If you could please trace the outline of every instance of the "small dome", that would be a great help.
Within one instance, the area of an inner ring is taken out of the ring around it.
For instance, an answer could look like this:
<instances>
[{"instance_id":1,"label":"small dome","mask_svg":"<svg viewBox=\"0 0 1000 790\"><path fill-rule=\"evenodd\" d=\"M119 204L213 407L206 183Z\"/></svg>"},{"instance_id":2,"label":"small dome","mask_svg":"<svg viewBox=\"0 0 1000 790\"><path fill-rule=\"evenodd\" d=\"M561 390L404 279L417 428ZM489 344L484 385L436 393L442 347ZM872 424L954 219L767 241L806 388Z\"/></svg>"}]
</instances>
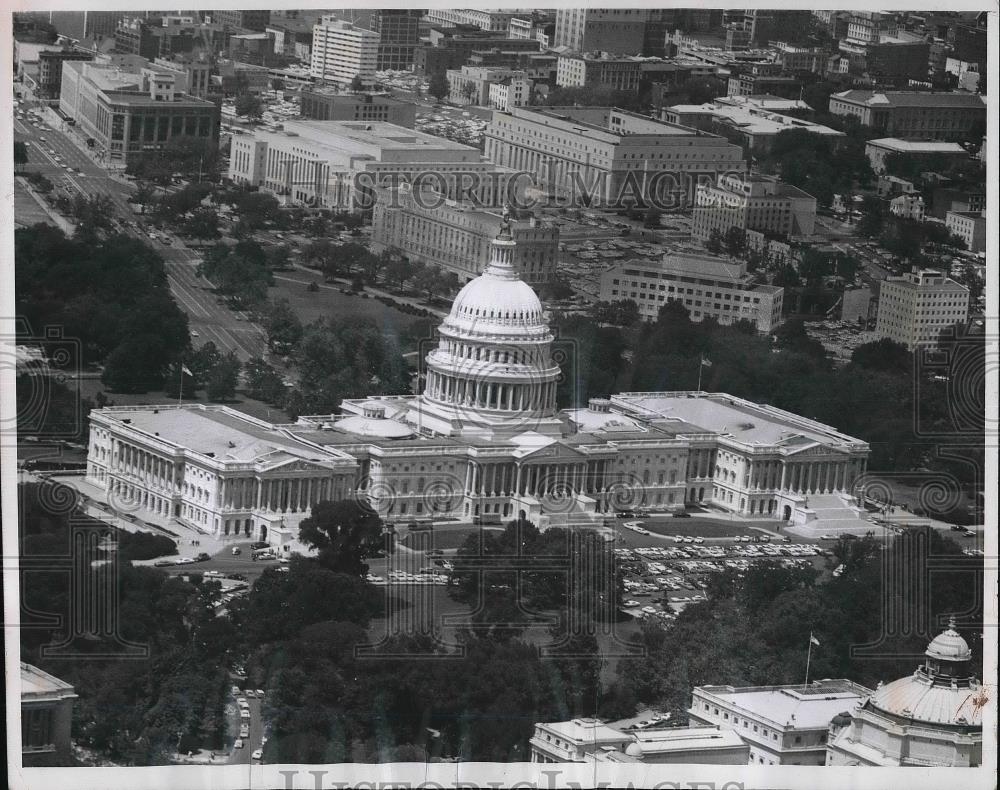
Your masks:
<instances>
[{"instance_id":1,"label":"small dome","mask_svg":"<svg viewBox=\"0 0 1000 790\"><path fill-rule=\"evenodd\" d=\"M626 747L625 754L631 757L640 758L642 757L644 753L641 744L637 742L632 742Z\"/></svg>"},{"instance_id":2,"label":"small dome","mask_svg":"<svg viewBox=\"0 0 1000 790\"><path fill-rule=\"evenodd\" d=\"M353 415L337 421L333 425L338 429L350 433L362 436L375 437L390 439L398 439L409 438L413 436L413 431L409 426L397 420L382 418L373 418L365 416Z\"/></svg>"},{"instance_id":3,"label":"small dome","mask_svg":"<svg viewBox=\"0 0 1000 790\"><path fill-rule=\"evenodd\" d=\"M932 640L924 654L929 658L941 661L962 662L971 660L971 651L966 641L954 628L954 620L952 620L947 629Z\"/></svg>"}]
</instances>

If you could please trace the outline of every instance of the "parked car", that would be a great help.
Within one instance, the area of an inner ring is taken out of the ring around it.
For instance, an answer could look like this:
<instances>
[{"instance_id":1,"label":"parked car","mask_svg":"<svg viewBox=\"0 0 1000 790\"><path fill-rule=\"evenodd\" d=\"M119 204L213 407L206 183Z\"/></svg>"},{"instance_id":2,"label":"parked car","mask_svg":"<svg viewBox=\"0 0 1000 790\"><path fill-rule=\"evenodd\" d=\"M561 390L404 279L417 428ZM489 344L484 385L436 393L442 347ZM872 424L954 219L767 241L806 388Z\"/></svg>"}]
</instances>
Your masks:
<instances>
[{"instance_id":1,"label":"parked car","mask_svg":"<svg viewBox=\"0 0 1000 790\"><path fill-rule=\"evenodd\" d=\"M242 749L244 746L244 742L242 738L238 738L234 743L234 749Z\"/></svg>"},{"instance_id":2,"label":"parked car","mask_svg":"<svg viewBox=\"0 0 1000 790\"><path fill-rule=\"evenodd\" d=\"M243 725L240 727L239 734L240 738L249 738L250 733L249 732L249 725Z\"/></svg>"},{"instance_id":3,"label":"parked car","mask_svg":"<svg viewBox=\"0 0 1000 790\"><path fill-rule=\"evenodd\" d=\"M172 566L175 564L173 560L164 559L162 560L158 560L154 563L154 567L161 567Z\"/></svg>"},{"instance_id":4,"label":"parked car","mask_svg":"<svg viewBox=\"0 0 1000 790\"><path fill-rule=\"evenodd\" d=\"M262 761L262 749L257 749L251 754L251 759L257 761Z\"/></svg>"},{"instance_id":5,"label":"parked car","mask_svg":"<svg viewBox=\"0 0 1000 790\"><path fill-rule=\"evenodd\" d=\"M203 562L211 559L210 555L206 552L202 552L197 555L197 562Z\"/></svg>"},{"instance_id":6,"label":"parked car","mask_svg":"<svg viewBox=\"0 0 1000 790\"><path fill-rule=\"evenodd\" d=\"M231 552L233 556L237 556L241 554L241 550L239 546L234 546Z\"/></svg>"}]
</instances>

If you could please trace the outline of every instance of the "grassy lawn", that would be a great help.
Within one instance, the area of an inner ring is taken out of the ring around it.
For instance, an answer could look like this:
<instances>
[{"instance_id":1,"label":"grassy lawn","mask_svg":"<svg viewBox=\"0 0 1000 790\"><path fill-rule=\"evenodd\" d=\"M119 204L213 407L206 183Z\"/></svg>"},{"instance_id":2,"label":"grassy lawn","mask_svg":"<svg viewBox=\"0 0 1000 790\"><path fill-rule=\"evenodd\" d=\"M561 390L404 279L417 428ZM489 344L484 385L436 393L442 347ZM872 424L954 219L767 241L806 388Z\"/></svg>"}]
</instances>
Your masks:
<instances>
[{"instance_id":1,"label":"grassy lawn","mask_svg":"<svg viewBox=\"0 0 1000 790\"><path fill-rule=\"evenodd\" d=\"M341 284L324 284L322 275L309 273L298 270L275 272L275 286L269 289L269 297L273 299L287 299L293 309L303 323L307 324L321 318L334 317L368 317L374 319L386 335L399 335L408 326L419 320L419 316L411 315L387 306L374 299L348 295L340 293ZM306 289L310 282L316 282L319 287L319 291L311 292Z\"/></svg>"}]
</instances>

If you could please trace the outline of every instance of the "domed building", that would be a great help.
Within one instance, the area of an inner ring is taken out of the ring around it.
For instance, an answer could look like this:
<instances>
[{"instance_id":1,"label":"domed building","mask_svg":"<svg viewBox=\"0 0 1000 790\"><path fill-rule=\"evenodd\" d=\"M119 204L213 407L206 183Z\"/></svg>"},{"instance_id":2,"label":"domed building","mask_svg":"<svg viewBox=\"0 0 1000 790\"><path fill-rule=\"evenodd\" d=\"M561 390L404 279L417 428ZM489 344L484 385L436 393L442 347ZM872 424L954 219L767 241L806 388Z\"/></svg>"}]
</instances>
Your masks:
<instances>
[{"instance_id":1,"label":"domed building","mask_svg":"<svg viewBox=\"0 0 1000 790\"><path fill-rule=\"evenodd\" d=\"M820 501L849 497L854 481L866 471L869 444L812 420L722 393L691 391L602 393L560 411L556 390L577 391L589 351L553 334L539 296L519 277L509 215L505 215L484 271L460 290L421 367L421 394L375 396L342 402L339 414L302 415L294 424L274 425L224 406L200 404L109 407L92 411L86 486L95 501L119 499L134 503L139 517L170 529L170 522L232 540L252 537L289 550L313 504L324 499L364 497L390 522L445 517L458 522L497 523L523 515L541 527L599 524L608 513L639 508L670 512L703 503L750 518L793 520Z\"/></svg>"},{"instance_id":2,"label":"domed building","mask_svg":"<svg viewBox=\"0 0 1000 790\"><path fill-rule=\"evenodd\" d=\"M971 767L980 765L982 758L982 683L971 675L970 666L972 655L967 643L956 630L953 618L948 628L931 641L925 653L926 661L911 675L880 686L852 712L836 717L831 724L827 753L827 765L844 766L924 766Z\"/></svg>"}]
</instances>

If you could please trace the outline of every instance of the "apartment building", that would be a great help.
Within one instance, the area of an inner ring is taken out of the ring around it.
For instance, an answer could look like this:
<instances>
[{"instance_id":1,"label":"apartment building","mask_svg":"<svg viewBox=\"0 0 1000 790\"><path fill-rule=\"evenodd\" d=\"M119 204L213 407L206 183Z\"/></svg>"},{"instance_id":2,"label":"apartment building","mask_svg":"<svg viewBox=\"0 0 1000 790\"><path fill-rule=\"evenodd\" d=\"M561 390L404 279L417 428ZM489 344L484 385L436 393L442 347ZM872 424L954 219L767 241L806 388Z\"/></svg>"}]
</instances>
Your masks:
<instances>
[{"instance_id":1,"label":"apartment building","mask_svg":"<svg viewBox=\"0 0 1000 790\"><path fill-rule=\"evenodd\" d=\"M975 253L985 252L986 246L986 220L985 211L947 211L946 216L946 227L954 234L962 238L966 245L966 249Z\"/></svg>"},{"instance_id":2,"label":"apartment building","mask_svg":"<svg viewBox=\"0 0 1000 790\"><path fill-rule=\"evenodd\" d=\"M137 58L128 71L115 63L64 62L59 106L62 113L75 120L84 134L95 139L98 149L106 152L110 160L126 164L131 157L147 151L162 149L171 139L178 137L194 137L217 140L219 135L220 113L217 104L186 94L184 74L158 67Z\"/></svg>"},{"instance_id":3,"label":"apartment building","mask_svg":"<svg viewBox=\"0 0 1000 790\"><path fill-rule=\"evenodd\" d=\"M448 199L430 188L416 194L406 186L393 190L381 190L373 212L373 243L377 248L394 250L413 260L435 265L457 274L463 283L480 275L489 261L491 244L501 226L503 213ZM523 280L535 286L555 279L558 258L559 230L557 226L529 219L511 221L511 230L516 246L513 263Z\"/></svg>"},{"instance_id":4,"label":"apartment building","mask_svg":"<svg viewBox=\"0 0 1000 790\"><path fill-rule=\"evenodd\" d=\"M348 85L358 77L365 86L374 83L378 62L379 34L356 26L333 16L325 16L313 29L313 39L310 70L314 78Z\"/></svg>"},{"instance_id":5,"label":"apartment building","mask_svg":"<svg viewBox=\"0 0 1000 790\"><path fill-rule=\"evenodd\" d=\"M986 116L985 97L969 93L849 90L831 95L828 112L837 115L856 115L862 124L873 127L887 136L905 139L926 140L962 140L985 128Z\"/></svg>"},{"instance_id":6,"label":"apartment building","mask_svg":"<svg viewBox=\"0 0 1000 790\"><path fill-rule=\"evenodd\" d=\"M733 226L745 231L757 231L769 236L786 238L793 235L810 235L814 232L816 213L816 198L793 186L782 183L776 178L735 174L724 174L713 184L700 184L696 192L692 223L692 236L701 241L706 241L715 233L723 235Z\"/></svg>"},{"instance_id":7,"label":"apartment building","mask_svg":"<svg viewBox=\"0 0 1000 790\"><path fill-rule=\"evenodd\" d=\"M828 732L831 721L839 714L852 709L871 695L873 691L851 681L842 679L832 680L825 679L802 685L738 687L728 686L700 686L693 689L691 706L688 711L690 723L719 725L733 730L749 745L749 765L825 765Z\"/></svg>"},{"instance_id":8,"label":"apartment building","mask_svg":"<svg viewBox=\"0 0 1000 790\"><path fill-rule=\"evenodd\" d=\"M374 121L287 121L281 131L255 130L253 135L233 136L228 175L235 182L258 187L275 195L284 203L345 210L370 210L375 202L375 188L381 185L420 182L437 187L452 200L466 192L489 207L504 201L510 172L483 159L478 149L390 123Z\"/></svg>"},{"instance_id":9,"label":"apartment building","mask_svg":"<svg viewBox=\"0 0 1000 790\"><path fill-rule=\"evenodd\" d=\"M387 95L344 93L326 87L304 88L301 93L301 115L307 119L325 121L329 120L344 121L379 121L413 129L415 123L416 107L413 103L400 100Z\"/></svg>"},{"instance_id":10,"label":"apartment building","mask_svg":"<svg viewBox=\"0 0 1000 790\"><path fill-rule=\"evenodd\" d=\"M647 320L655 320L661 307L668 301L679 301L686 307L693 322L712 317L722 324L731 324L743 320L751 321L761 333L770 333L782 320L783 288L756 284L743 263L707 256L668 253L661 261L626 261L601 275L600 298L604 301L633 300L638 304L641 316Z\"/></svg>"},{"instance_id":11,"label":"apartment building","mask_svg":"<svg viewBox=\"0 0 1000 790\"><path fill-rule=\"evenodd\" d=\"M935 345L942 331L952 325L964 323L968 317L970 298L968 288L952 280L941 271L914 267L913 271L898 277L891 277L881 282L875 333L881 338L886 338L905 345L912 350L919 345Z\"/></svg>"},{"instance_id":12,"label":"apartment building","mask_svg":"<svg viewBox=\"0 0 1000 790\"><path fill-rule=\"evenodd\" d=\"M696 180L714 180L721 172L745 172L742 149L721 137L680 126L662 122L612 107L521 107L495 113L485 133L485 155L499 165L535 173L553 191L564 194L585 191L593 200L613 205L629 200L653 197L666 207L691 205Z\"/></svg>"}]
</instances>

